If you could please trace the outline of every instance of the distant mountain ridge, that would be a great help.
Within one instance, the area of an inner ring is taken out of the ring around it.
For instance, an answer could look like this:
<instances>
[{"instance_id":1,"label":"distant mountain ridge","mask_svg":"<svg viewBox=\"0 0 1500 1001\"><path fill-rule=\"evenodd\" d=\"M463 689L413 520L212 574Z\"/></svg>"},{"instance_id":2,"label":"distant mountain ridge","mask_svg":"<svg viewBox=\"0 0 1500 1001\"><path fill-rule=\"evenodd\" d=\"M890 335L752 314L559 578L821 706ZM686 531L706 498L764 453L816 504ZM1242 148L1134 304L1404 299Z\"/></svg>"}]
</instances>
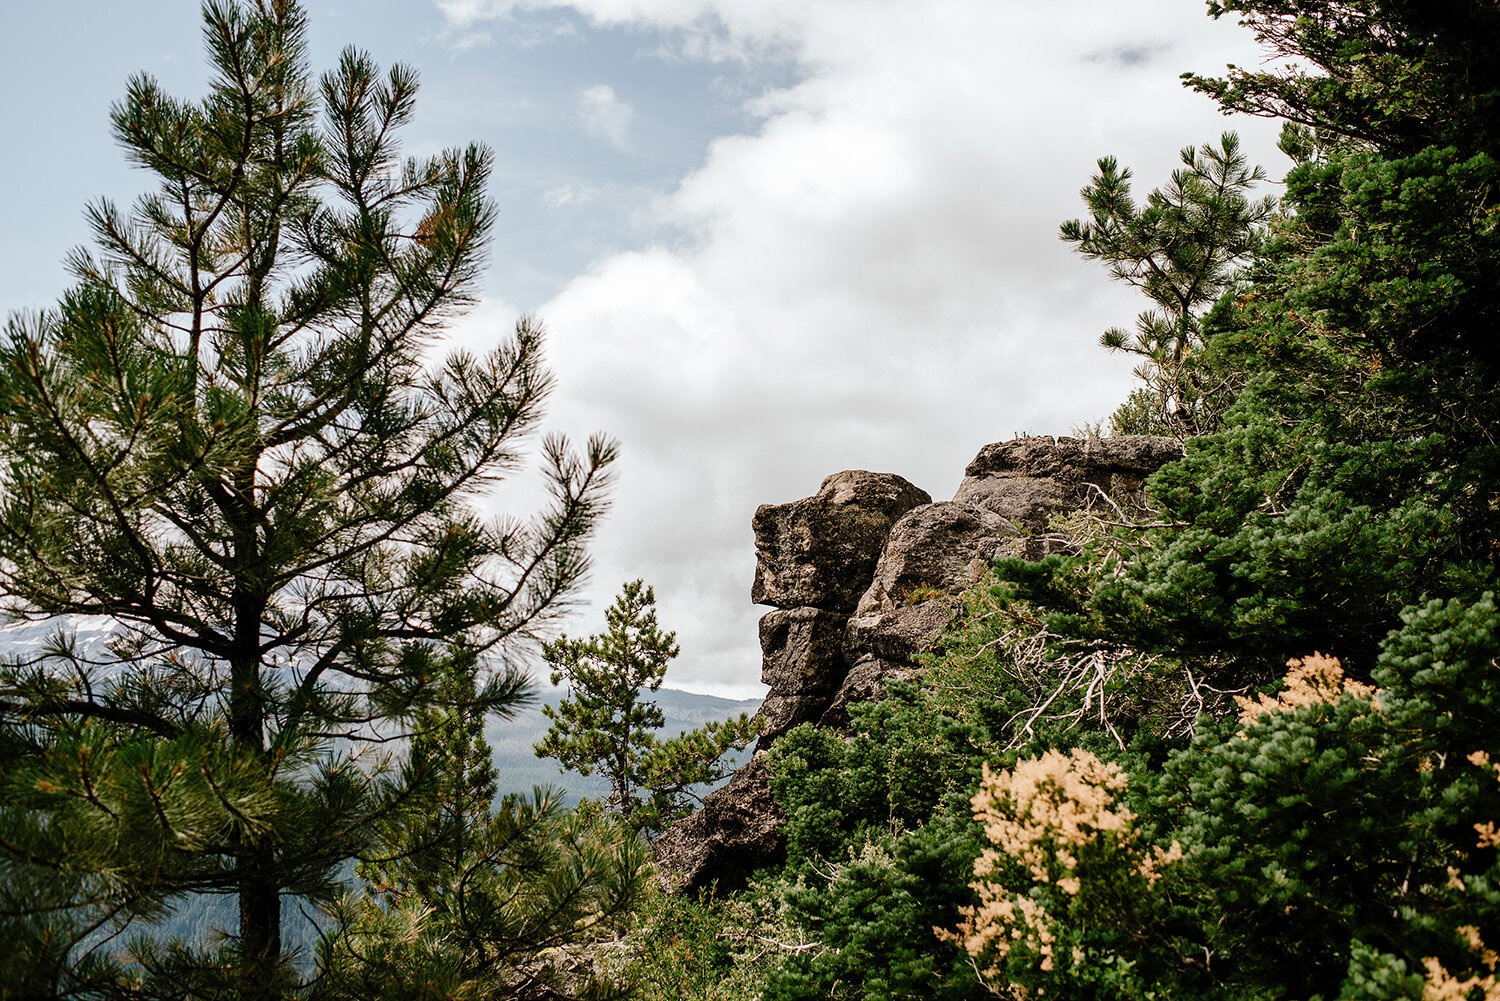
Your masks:
<instances>
[{"instance_id":1,"label":"distant mountain ridge","mask_svg":"<svg viewBox=\"0 0 1500 1001\"><path fill-rule=\"evenodd\" d=\"M28 657L38 655L50 644L60 631L71 632L75 640L77 652L88 659L100 659L107 655L107 641L118 631L118 622L106 616L92 615L63 615L40 620L16 622L0 627L0 657Z\"/></svg>"},{"instance_id":2,"label":"distant mountain ridge","mask_svg":"<svg viewBox=\"0 0 1500 1001\"><path fill-rule=\"evenodd\" d=\"M550 786L565 790L568 800L605 795L608 784L598 777L561 773L555 761L537 758L532 747L543 738L551 723L542 711L542 705L555 705L567 696L565 689L539 683L535 700L508 718L488 720L484 731L494 753L501 793L528 792L535 786ZM43 652L61 630L73 634L73 650L85 661L103 662L109 659L108 642L120 627L107 616L66 615L39 621L13 623L0 628L0 657L30 658ZM669 736L760 709L761 699L737 700L667 688L644 695L662 709L666 721L658 734ZM736 763L748 758L748 754L733 756Z\"/></svg>"}]
</instances>

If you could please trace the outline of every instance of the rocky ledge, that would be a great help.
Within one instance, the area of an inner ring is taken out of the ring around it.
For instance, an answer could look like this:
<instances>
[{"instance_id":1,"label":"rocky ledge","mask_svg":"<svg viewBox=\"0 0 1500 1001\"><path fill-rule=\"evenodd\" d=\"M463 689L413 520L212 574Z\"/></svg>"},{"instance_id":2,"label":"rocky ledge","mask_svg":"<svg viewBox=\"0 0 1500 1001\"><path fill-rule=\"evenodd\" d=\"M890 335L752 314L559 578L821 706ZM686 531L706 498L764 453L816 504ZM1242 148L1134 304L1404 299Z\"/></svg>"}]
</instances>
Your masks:
<instances>
[{"instance_id":1,"label":"rocky ledge","mask_svg":"<svg viewBox=\"0 0 1500 1001\"><path fill-rule=\"evenodd\" d=\"M1003 555L1039 559L1049 548L1045 534L1050 518L1108 501L1124 509L1139 505L1147 475L1183 454L1180 442L1168 437L1120 436L1089 441L1034 436L984 446L965 470L965 479L951 501L933 503L931 496L897 474L847 471L828 476L814 495L791 503L761 506L753 517L757 562L751 600L774 607L761 621L762 682L770 688L758 714L763 729L753 757L727 784L707 797L699 811L663 832L654 845L657 862L670 886L680 892L738 884L754 869L775 860L782 847L780 812L770 792L766 752L777 738L801 723L837 728L846 726L848 703L883 698L887 680L912 677L919 654L928 649L960 611L957 596L978 580L984 567Z\"/></svg>"}]
</instances>

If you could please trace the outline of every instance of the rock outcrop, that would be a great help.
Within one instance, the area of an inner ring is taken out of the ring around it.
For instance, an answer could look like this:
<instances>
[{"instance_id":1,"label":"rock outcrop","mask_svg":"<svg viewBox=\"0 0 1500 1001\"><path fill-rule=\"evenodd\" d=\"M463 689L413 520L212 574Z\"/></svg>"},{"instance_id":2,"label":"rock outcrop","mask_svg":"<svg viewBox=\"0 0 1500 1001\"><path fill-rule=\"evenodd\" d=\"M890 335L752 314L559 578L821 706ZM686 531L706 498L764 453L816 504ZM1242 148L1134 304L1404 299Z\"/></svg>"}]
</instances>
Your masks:
<instances>
[{"instance_id":1,"label":"rock outcrop","mask_svg":"<svg viewBox=\"0 0 1500 1001\"><path fill-rule=\"evenodd\" d=\"M1182 456L1182 444L1173 438L1145 436L1120 436L1085 442L1068 438L1022 438L985 446L965 470L965 478L953 500L974 505L1016 522L1032 532L1043 532L1050 516L1086 508L1091 498L1103 494L1123 506L1139 503L1145 478L1163 465Z\"/></svg>"},{"instance_id":2,"label":"rock outcrop","mask_svg":"<svg viewBox=\"0 0 1500 1001\"><path fill-rule=\"evenodd\" d=\"M763 660L761 682L768 686L768 693L758 713L761 724L760 747L768 747L775 738L801 723L818 721L838 690L849 667L843 650L847 615L814 607L773 611L762 618L759 629Z\"/></svg>"},{"instance_id":3,"label":"rock outcrop","mask_svg":"<svg viewBox=\"0 0 1500 1001\"><path fill-rule=\"evenodd\" d=\"M948 607L953 597L973 586L996 556L1014 548L1023 534L1015 523L976 506L955 501L924 505L907 513L892 529L870 580L848 624L847 639L851 654L909 661L933 639L932 621L936 615L928 606ZM944 617L938 631L949 621Z\"/></svg>"},{"instance_id":4,"label":"rock outcrop","mask_svg":"<svg viewBox=\"0 0 1500 1001\"><path fill-rule=\"evenodd\" d=\"M724 889L741 884L754 869L775 858L784 846L780 828L785 818L771 794L767 756L758 752L723 786L706 797L700 810L669 828L652 845L658 867L668 875L672 887L681 893L716 885Z\"/></svg>"},{"instance_id":5,"label":"rock outcrop","mask_svg":"<svg viewBox=\"0 0 1500 1001\"><path fill-rule=\"evenodd\" d=\"M802 722L839 729L847 725L849 703L882 699L888 680L912 676L920 653L930 649L962 609L957 596L978 581L985 567L999 556L1039 557L1048 547L1040 538L1052 516L1084 509L1104 499L1126 510L1140 504L1146 476L1181 455L1181 443L1169 438L1122 436L1086 442L1067 438L1024 438L985 446L969 465L953 501L933 503L929 495L898 475L849 470L827 477L815 495L792 503L759 507L753 519L757 560L751 600L775 608L761 619L762 681L770 688L758 715L763 727L754 757L727 784L706 797L700 811L664 832L653 845L658 863L674 888L682 893L715 884L728 888L782 851L781 814L771 794L766 751L781 736Z\"/></svg>"},{"instance_id":6,"label":"rock outcrop","mask_svg":"<svg viewBox=\"0 0 1500 1001\"><path fill-rule=\"evenodd\" d=\"M753 517L757 560L751 601L784 609L812 607L848 614L857 605L895 521L912 508L932 502L930 496L898 475L849 470L826 477L816 495L787 504L761 506Z\"/></svg>"}]
</instances>

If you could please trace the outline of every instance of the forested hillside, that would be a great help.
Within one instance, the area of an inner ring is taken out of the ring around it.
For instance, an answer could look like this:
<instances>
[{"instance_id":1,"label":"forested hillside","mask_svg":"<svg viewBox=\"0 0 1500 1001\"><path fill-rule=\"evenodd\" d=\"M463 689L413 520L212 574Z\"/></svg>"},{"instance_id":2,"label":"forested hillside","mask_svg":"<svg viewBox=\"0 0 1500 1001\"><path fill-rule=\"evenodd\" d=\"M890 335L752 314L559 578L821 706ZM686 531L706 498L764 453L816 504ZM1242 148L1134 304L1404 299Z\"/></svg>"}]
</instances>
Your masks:
<instances>
[{"instance_id":1,"label":"forested hillside","mask_svg":"<svg viewBox=\"0 0 1500 1001\"><path fill-rule=\"evenodd\" d=\"M464 498L514 466L518 434L537 424L548 380L532 323L489 356L418 362L429 335L468 300L492 210L483 193L492 155L476 147L405 161L394 138L414 102L415 76L351 52L317 83L301 60L304 18L294 3L205 6L214 91L201 105L170 99L141 77L114 114L117 139L163 183L127 217L105 202L92 209L101 249L70 260L79 285L50 313L12 319L0 344L0 583L11 606L33 615L109 615L133 627L104 666L62 641L0 673L0 998L823 998L1294 999L1500 999L1500 327L1500 5L1492 0L1210 0L1208 15L1237 21L1265 47L1264 64L1184 78L1228 114L1281 119L1290 172L1274 180L1246 160L1232 131L1181 152L1182 168L1145 194L1106 149L1059 236L1143 296L1141 316L1101 334L1101 348L1135 355L1141 385L1098 432L1176 437L1184 455L1150 475L1141 505L1099 504L1055 519L953 602L954 622L879 699L848 703L846 723L789 728L760 760L783 818L779 853L740 884L677 897L661 890L649 857L654 822L626 824L603 802L572 811L546 795L496 797L483 720L514 715L529 686L502 655L533 647L580 577L614 446L543 444L555 497L530 523L480 523ZM238 924L187 940L79 950L98 929L138 928L204 892L234 900ZM650 625L543 649L599 664L637 664L657 630ZM281 904L305 899L326 931L308 954L283 937ZM373 733L400 735L409 756L362 749Z\"/></svg>"}]
</instances>

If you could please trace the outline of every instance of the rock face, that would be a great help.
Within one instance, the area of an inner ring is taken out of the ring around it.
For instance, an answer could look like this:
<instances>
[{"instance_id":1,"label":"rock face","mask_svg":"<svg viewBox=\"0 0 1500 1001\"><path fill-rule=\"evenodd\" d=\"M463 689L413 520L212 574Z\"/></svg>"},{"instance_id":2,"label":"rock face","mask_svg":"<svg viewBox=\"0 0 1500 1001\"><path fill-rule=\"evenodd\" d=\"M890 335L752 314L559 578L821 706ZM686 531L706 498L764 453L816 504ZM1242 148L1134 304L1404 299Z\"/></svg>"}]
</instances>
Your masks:
<instances>
[{"instance_id":1,"label":"rock face","mask_svg":"<svg viewBox=\"0 0 1500 1001\"><path fill-rule=\"evenodd\" d=\"M716 883L725 889L741 883L754 869L775 858L784 845L780 827L785 818L771 795L767 757L759 752L722 787L707 796L699 810L662 833L651 846L659 868L668 875L672 886L679 892L694 891Z\"/></svg>"},{"instance_id":2,"label":"rock face","mask_svg":"<svg viewBox=\"0 0 1500 1001\"><path fill-rule=\"evenodd\" d=\"M881 698L887 680L912 676L918 655L929 648L960 612L959 595L979 581L984 569L998 556L1015 554L1023 543L1021 528L1007 519L971 504L943 501L911 510L893 528L869 583L845 629L845 650L852 666L820 722L826 726L847 726L847 704Z\"/></svg>"},{"instance_id":3,"label":"rock face","mask_svg":"<svg viewBox=\"0 0 1500 1001\"><path fill-rule=\"evenodd\" d=\"M1023 438L985 446L966 469L964 480L953 500L973 504L1016 522L1032 532L1044 531L1049 516L1082 509L1101 493L1123 506L1138 503L1146 477L1162 465L1182 457L1182 444L1173 438L1145 436L1119 436L1086 442L1068 438Z\"/></svg>"},{"instance_id":4,"label":"rock face","mask_svg":"<svg viewBox=\"0 0 1500 1001\"><path fill-rule=\"evenodd\" d=\"M801 723L817 721L834 696L847 671L844 649L844 633L847 616L813 607L772 611L760 621L760 640L763 653L762 683L768 686L768 694L758 713L762 728L759 747L767 747L775 738Z\"/></svg>"},{"instance_id":5,"label":"rock face","mask_svg":"<svg viewBox=\"0 0 1500 1001\"><path fill-rule=\"evenodd\" d=\"M947 623L949 617L938 615L930 606L949 607L952 598L973 586L994 558L1012 548L1023 533L1012 521L967 503L944 502L925 505L908 512L896 523L848 625L847 638L852 654L910 661Z\"/></svg>"},{"instance_id":6,"label":"rock face","mask_svg":"<svg viewBox=\"0 0 1500 1001\"><path fill-rule=\"evenodd\" d=\"M782 852L781 813L771 795L766 751L778 738L803 722L837 729L847 726L849 703L883 699L888 680L913 676L919 654L930 649L962 609L958 595L978 581L985 567L1000 555L1040 556L1035 534L1046 530L1049 517L1082 509L1105 498L1126 510L1140 503L1145 477L1162 465L1181 457L1181 443L1169 438L1123 436L1087 442L1066 438L1024 438L985 446L965 470L965 479L951 502L932 503L930 496L898 475L849 470L826 477L816 495L792 503L759 507L753 519L757 560L751 600L775 608L761 619L762 681L770 688L758 715L763 727L754 757L723 787L706 797L702 809L664 832L653 845L659 865L673 888L683 893L711 885L732 886Z\"/></svg>"},{"instance_id":7,"label":"rock face","mask_svg":"<svg viewBox=\"0 0 1500 1001\"><path fill-rule=\"evenodd\" d=\"M853 612L895 521L914 507L932 502L930 496L898 475L847 471L827 476L816 495L787 504L761 506L753 517L757 562L751 601L780 608L814 607L832 611Z\"/></svg>"}]
</instances>

